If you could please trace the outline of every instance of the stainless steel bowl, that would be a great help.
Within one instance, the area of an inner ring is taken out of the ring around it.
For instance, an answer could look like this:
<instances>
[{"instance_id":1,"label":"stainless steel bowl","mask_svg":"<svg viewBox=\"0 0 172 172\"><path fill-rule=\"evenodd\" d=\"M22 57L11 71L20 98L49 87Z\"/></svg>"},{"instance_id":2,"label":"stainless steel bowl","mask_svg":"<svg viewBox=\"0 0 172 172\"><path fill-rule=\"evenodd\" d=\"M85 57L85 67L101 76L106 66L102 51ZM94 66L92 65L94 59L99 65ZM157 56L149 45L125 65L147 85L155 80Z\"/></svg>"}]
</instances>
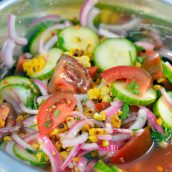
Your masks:
<instances>
[{"instance_id":1,"label":"stainless steel bowl","mask_svg":"<svg viewBox=\"0 0 172 172\"><path fill-rule=\"evenodd\" d=\"M2 46L2 42L6 39L7 35L7 18L9 14L15 14L17 17L17 23L16 30L23 34L27 31L28 25L33 19L48 14L60 14L64 18L69 18L73 17L78 16L80 7L82 0L5 0L0 3L0 49ZM100 0L100 2L117 6L119 8L124 8L130 9L131 12L136 12L144 16L155 16L160 19L167 21L168 23L172 23L172 13L170 12L172 9L172 1L170 0L112 0ZM0 172L27 172L44 171L27 165L19 161L8 155L2 150L0 150Z\"/></svg>"}]
</instances>

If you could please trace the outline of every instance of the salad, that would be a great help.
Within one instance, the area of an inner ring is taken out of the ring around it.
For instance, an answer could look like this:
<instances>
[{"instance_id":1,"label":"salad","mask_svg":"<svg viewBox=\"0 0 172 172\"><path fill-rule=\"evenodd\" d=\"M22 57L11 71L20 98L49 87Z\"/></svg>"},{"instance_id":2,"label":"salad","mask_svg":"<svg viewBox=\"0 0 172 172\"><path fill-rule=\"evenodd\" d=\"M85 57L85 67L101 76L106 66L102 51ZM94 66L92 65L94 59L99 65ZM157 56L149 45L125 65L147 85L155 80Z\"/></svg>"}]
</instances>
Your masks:
<instances>
[{"instance_id":1,"label":"salad","mask_svg":"<svg viewBox=\"0 0 172 172\"><path fill-rule=\"evenodd\" d=\"M171 140L172 118L172 85L172 71L171 58L169 54L164 56L165 49L162 49L162 42L153 31L146 33L141 40L136 40L138 34L130 32L140 21L136 18L127 16L123 16L117 20L121 22L119 26L104 23L101 10L98 6L97 1L85 0L82 6L80 13L79 20L75 19L68 20L64 19L57 15L49 15L35 20L31 23L25 36L20 36L15 29L15 24L16 16L10 15L8 21L8 37L4 43L1 53L1 58L4 69L0 83L0 147L12 156L25 162L31 165L55 172L65 171L84 172L96 171L97 172L122 172L130 171L120 164L126 164L139 158L160 146L165 147L170 145ZM23 51L14 59L14 52L16 47L20 47ZM158 169L165 170L163 165L158 167L154 171Z\"/></svg>"}]
</instances>

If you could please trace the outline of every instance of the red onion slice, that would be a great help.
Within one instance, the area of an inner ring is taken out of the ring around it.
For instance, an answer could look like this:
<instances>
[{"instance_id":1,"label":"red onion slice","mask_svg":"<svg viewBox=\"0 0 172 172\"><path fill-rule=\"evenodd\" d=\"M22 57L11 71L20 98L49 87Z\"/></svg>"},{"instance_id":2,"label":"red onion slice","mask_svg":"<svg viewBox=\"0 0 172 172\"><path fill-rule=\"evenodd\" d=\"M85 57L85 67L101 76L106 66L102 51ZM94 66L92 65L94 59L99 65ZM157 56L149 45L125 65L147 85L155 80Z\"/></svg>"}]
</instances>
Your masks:
<instances>
[{"instance_id":1,"label":"red onion slice","mask_svg":"<svg viewBox=\"0 0 172 172\"><path fill-rule=\"evenodd\" d=\"M75 111L74 111L70 113L69 116L78 117L81 119L88 121L88 123L91 122L90 125L93 125L93 123L83 114L79 112Z\"/></svg>"},{"instance_id":2,"label":"red onion slice","mask_svg":"<svg viewBox=\"0 0 172 172\"><path fill-rule=\"evenodd\" d=\"M41 92L41 93L43 96L47 96L48 94L47 89L47 85L41 81L37 79L33 79L34 82L38 87Z\"/></svg>"},{"instance_id":3,"label":"red onion slice","mask_svg":"<svg viewBox=\"0 0 172 172\"><path fill-rule=\"evenodd\" d=\"M122 141L130 139L131 135L129 134L125 134L122 133L118 134L112 135L112 141Z\"/></svg>"},{"instance_id":4,"label":"red onion slice","mask_svg":"<svg viewBox=\"0 0 172 172\"><path fill-rule=\"evenodd\" d=\"M145 50L153 50L154 49L154 45L148 42L139 41L135 43L137 44L135 45L143 47Z\"/></svg>"},{"instance_id":5,"label":"red onion slice","mask_svg":"<svg viewBox=\"0 0 172 172\"><path fill-rule=\"evenodd\" d=\"M172 100L168 95L165 89L161 87L160 90L161 93L164 98L169 105L172 106Z\"/></svg>"},{"instance_id":6,"label":"red onion slice","mask_svg":"<svg viewBox=\"0 0 172 172\"><path fill-rule=\"evenodd\" d=\"M38 133L33 133L35 134L30 134L25 137L24 140L24 141L28 143L29 142L35 140L37 140L39 135Z\"/></svg>"},{"instance_id":7,"label":"red onion slice","mask_svg":"<svg viewBox=\"0 0 172 172\"><path fill-rule=\"evenodd\" d=\"M76 101L77 99L77 103L78 111L81 113L83 113L83 107L81 101L78 97L79 96L75 95Z\"/></svg>"},{"instance_id":8,"label":"red onion slice","mask_svg":"<svg viewBox=\"0 0 172 172\"><path fill-rule=\"evenodd\" d=\"M82 151L83 150L89 151L96 150L99 148L97 143L83 143L81 147Z\"/></svg>"},{"instance_id":9,"label":"red onion slice","mask_svg":"<svg viewBox=\"0 0 172 172\"><path fill-rule=\"evenodd\" d=\"M15 26L16 16L12 15L10 15L8 19L8 28L9 38L12 40L16 43L22 45L26 45L28 41L27 40L26 38L18 36L16 33Z\"/></svg>"},{"instance_id":10,"label":"red onion slice","mask_svg":"<svg viewBox=\"0 0 172 172\"><path fill-rule=\"evenodd\" d=\"M10 69L11 68L12 68L15 63L15 59L14 61L13 56L14 49L16 46L15 42L13 41L14 40L8 39L4 42L2 49L1 57L3 62L4 62L5 66Z\"/></svg>"},{"instance_id":11,"label":"red onion slice","mask_svg":"<svg viewBox=\"0 0 172 172\"><path fill-rule=\"evenodd\" d=\"M107 134L108 135L98 135L97 138L101 140L112 140L112 136Z\"/></svg>"},{"instance_id":12,"label":"red onion slice","mask_svg":"<svg viewBox=\"0 0 172 172\"><path fill-rule=\"evenodd\" d=\"M9 133L18 131L19 130L21 126L19 124L13 127L9 127L3 128L0 129L0 135L5 133Z\"/></svg>"},{"instance_id":13,"label":"red onion slice","mask_svg":"<svg viewBox=\"0 0 172 172\"><path fill-rule=\"evenodd\" d=\"M81 172L85 172L85 168L87 164L87 159L85 157L81 157L79 162L77 166L80 171Z\"/></svg>"},{"instance_id":14,"label":"red onion slice","mask_svg":"<svg viewBox=\"0 0 172 172\"><path fill-rule=\"evenodd\" d=\"M57 43L58 37L59 36L55 35L51 38L49 38L51 39L47 41L44 46L44 50L47 52Z\"/></svg>"},{"instance_id":15,"label":"red onion slice","mask_svg":"<svg viewBox=\"0 0 172 172\"><path fill-rule=\"evenodd\" d=\"M64 138L66 139L62 138L61 140L62 146L64 148L72 146L76 146L76 145L84 143L88 138L88 133L85 132L80 135L76 137L71 139L68 139Z\"/></svg>"},{"instance_id":16,"label":"red onion slice","mask_svg":"<svg viewBox=\"0 0 172 172\"><path fill-rule=\"evenodd\" d=\"M110 123L106 123L105 126L105 130L108 134L112 134L113 132L113 128L111 124Z\"/></svg>"},{"instance_id":17,"label":"red onion slice","mask_svg":"<svg viewBox=\"0 0 172 172\"><path fill-rule=\"evenodd\" d=\"M121 146L112 142L106 147L99 146L99 150L101 151L110 152L115 152L121 148Z\"/></svg>"},{"instance_id":18,"label":"red onion slice","mask_svg":"<svg viewBox=\"0 0 172 172\"><path fill-rule=\"evenodd\" d=\"M19 106L23 113L24 112L30 114L38 114L38 110L33 110L28 108L22 103L20 103Z\"/></svg>"},{"instance_id":19,"label":"red onion slice","mask_svg":"<svg viewBox=\"0 0 172 172\"><path fill-rule=\"evenodd\" d=\"M95 160L91 160L93 161L90 161L86 167L84 172L91 172L97 161Z\"/></svg>"},{"instance_id":20,"label":"red onion slice","mask_svg":"<svg viewBox=\"0 0 172 172\"><path fill-rule=\"evenodd\" d=\"M24 120L23 123L24 127L28 127L28 128L36 123L37 123L37 116L34 116L30 117Z\"/></svg>"},{"instance_id":21,"label":"red onion slice","mask_svg":"<svg viewBox=\"0 0 172 172\"><path fill-rule=\"evenodd\" d=\"M91 100L89 100L85 102L86 107L94 110L96 109L95 106L94 102Z\"/></svg>"}]
</instances>

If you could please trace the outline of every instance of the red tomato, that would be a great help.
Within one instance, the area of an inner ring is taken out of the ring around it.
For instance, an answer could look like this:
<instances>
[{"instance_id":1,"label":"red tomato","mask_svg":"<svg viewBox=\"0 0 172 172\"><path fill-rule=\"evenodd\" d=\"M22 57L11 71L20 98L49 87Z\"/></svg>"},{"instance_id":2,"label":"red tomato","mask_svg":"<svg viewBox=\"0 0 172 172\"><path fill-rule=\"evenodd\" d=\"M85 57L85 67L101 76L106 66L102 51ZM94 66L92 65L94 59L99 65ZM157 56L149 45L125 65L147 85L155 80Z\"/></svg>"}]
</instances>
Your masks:
<instances>
[{"instance_id":1,"label":"red tomato","mask_svg":"<svg viewBox=\"0 0 172 172\"><path fill-rule=\"evenodd\" d=\"M62 55L62 56L57 64L55 71L53 75L49 84L48 89L50 93L53 93L57 91L66 91L82 93L86 93L92 86L92 80L89 74L87 69L80 64L73 58L67 55Z\"/></svg>"},{"instance_id":2,"label":"red tomato","mask_svg":"<svg viewBox=\"0 0 172 172\"><path fill-rule=\"evenodd\" d=\"M16 67L16 72L18 73L23 71L23 64L26 60L26 58L24 54L20 55L20 56L17 62Z\"/></svg>"},{"instance_id":3,"label":"red tomato","mask_svg":"<svg viewBox=\"0 0 172 172\"><path fill-rule=\"evenodd\" d=\"M150 131L149 127L145 128L143 133L140 135L133 138L123 147L113 156L112 155L111 160L110 158L111 163L125 163L135 159L145 154L149 149L152 146L153 142Z\"/></svg>"},{"instance_id":4,"label":"red tomato","mask_svg":"<svg viewBox=\"0 0 172 172\"><path fill-rule=\"evenodd\" d=\"M88 68L88 72L91 77L94 78L96 75L98 70L99 69L95 66Z\"/></svg>"},{"instance_id":5,"label":"red tomato","mask_svg":"<svg viewBox=\"0 0 172 172\"><path fill-rule=\"evenodd\" d=\"M99 112L109 107L110 105L110 103L108 102L102 102L100 103L96 103L95 106L96 110Z\"/></svg>"},{"instance_id":6,"label":"red tomato","mask_svg":"<svg viewBox=\"0 0 172 172\"><path fill-rule=\"evenodd\" d=\"M38 114L37 118L38 126L40 134L45 135L46 135L50 132L61 123L65 120L68 115L72 112L76 105L76 100L73 94L67 93L57 93L55 94L54 94L45 101L40 108Z\"/></svg>"},{"instance_id":7,"label":"red tomato","mask_svg":"<svg viewBox=\"0 0 172 172\"><path fill-rule=\"evenodd\" d=\"M113 67L105 71L101 74L101 77L109 83L113 82L120 79L126 79L127 81L134 80L139 86L139 90L141 94L145 93L150 86L151 84L152 79L150 74L146 71L144 69L132 66L116 66L118 67Z\"/></svg>"}]
</instances>

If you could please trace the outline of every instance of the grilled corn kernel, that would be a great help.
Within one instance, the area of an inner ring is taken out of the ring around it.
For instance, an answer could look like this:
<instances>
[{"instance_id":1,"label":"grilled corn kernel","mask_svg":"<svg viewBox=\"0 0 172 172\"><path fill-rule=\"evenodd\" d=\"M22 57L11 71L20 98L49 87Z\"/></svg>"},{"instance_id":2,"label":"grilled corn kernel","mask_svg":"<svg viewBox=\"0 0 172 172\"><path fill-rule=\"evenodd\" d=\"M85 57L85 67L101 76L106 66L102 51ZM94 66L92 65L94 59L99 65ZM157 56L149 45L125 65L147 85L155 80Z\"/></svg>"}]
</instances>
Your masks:
<instances>
[{"instance_id":1,"label":"grilled corn kernel","mask_svg":"<svg viewBox=\"0 0 172 172\"><path fill-rule=\"evenodd\" d=\"M46 64L46 61L44 56L42 55L35 57L31 59L26 60L23 64L23 70L28 74L26 75L30 76L42 70Z\"/></svg>"},{"instance_id":2,"label":"grilled corn kernel","mask_svg":"<svg viewBox=\"0 0 172 172\"><path fill-rule=\"evenodd\" d=\"M62 159L62 160L66 160L68 156L68 153L66 151L62 151L61 153L60 151L60 155Z\"/></svg>"},{"instance_id":3,"label":"grilled corn kernel","mask_svg":"<svg viewBox=\"0 0 172 172\"><path fill-rule=\"evenodd\" d=\"M0 128L6 127L5 126L5 120L1 119L0 122Z\"/></svg>"},{"instance_id":4,"label":"grilled corn kernel","mask_svg":"<svg viewBox=\"0 0 172 172\"><path fill-rule=\"evenodd\" d=\"M120 120L118 115L113 115L111 118L111 123L114 128L120 128L121 124L121 120Z\"/></svg>"},{"instance_id":5,"label":"grilled corn kernel","mask_svg":"<svg viewBox=\"0 0 172 172\"><path fill-rule=\"evenodd\" d=\"M102 114L96 113L94 114L93 118L99 121L105 121L106 119L106 113L104 112L100 113Z\"/></svg>"},{"instance_id":6,"label":"grilled corn kernel","mask_svg":"<svg viewBox=\"0 0 172 172\"><path fill-rule=\"evenodd\" d=\"M60 142L56 142L55 145L56 148L59 152L62 148L62 144Z\"/></svg>"},{"instance_id":7,"label":"grilled corn kernel","mask_svg":"<svg viewBox=\"0 0 172 172\"><path fill-rule=\"evenodd\" d=\"M82 131L83 131L87 132L91 127L89 124L85 124L82 129Z\"/></svg>"},{"instance_id":8,"label":"grilled corn kernel","mask_svg":"<svg viewBox=\"0 0 172 172\"><path fill-rule=\"evenodd\" d=\"M65 150L68 152L72 150L72 147L69 147Z\"/></svg>"},{"instance_id":9,"label":"grilled corn kernel","mask_svg":"<svg viewBox=\"0 0 172 172\"><path fill-rule=\"evenodd\" d=\"M137 67L141 67L142 66L141 63L137 62L136 62L135 66Z\"/></svg>"},{"instance_id":10,"label":"grilled corn kernel","mask_svg":"<svg viewBox=\"0 0 172 172\"><path fill-rule=\"evenodd\" d=\"M103 130L105 129L99 128L93 128L89 129L89 135L101 135L107 133Z\"/></svg>"},{"instance_id":11,"label":"grilled corn kernel","mask_svg":"<svg viewBox=\"0 0 172 172\"><path fill-rule=\"evenodd\" d=\"M157 120L156 120L159 125L161 125L163 121L162 120L161 118L157 118Z\"/></svg>"},{"instance_id":12,"label":"grilled corn kernel","mask_svg":"<svg viewBox=\"0 0 172 172\"><path fill-rule=\"evenodd\" d=\"M80 57L75 57L76 60L85 67L91 67L91 64L89 56L85 55L84 55Z\"/></svg>"},{"instance_id":13,"label":"grilled corn kernel","mask_svg":"<svg viewBox=\"0 0 172 172\"><path fill-rule=\"evenodd\" d=\"M59 133L60 133L64 132L68 130L68 127L66 123L65 122L61 123L58 127Z\"/></svg>"},{"instance_id":14,"label":"grilled corn kernel","mask_svg":"<svg viewBox=\"0 0 172 172\"><path fill-rule=\"evenodd\" d=\"M109 145L109 141L105 140L102 141L102 146L105 147L107 147Z\"/></svg>"},{"instance_id":15,"label":"grilled corn kernel","mask_svg":"<svg viewBox=\"0 0 172 172\"><path fill-rule=\"evenodd\" d=\"M32 145L33 148L38 149L39 149L40 146L38 145L40 144L34 143Z\"/></svg>"},{"instance_id":16,"label":"grilled corn kernel","mask_svg":"<svg viewBox=\"0 0 172 172\"><path fill-rule=\"evenodd\" d=\"M9 136L5 136L3 139L4 142L7 142L12 140L13 139Z\"/></svg>"},{"instance_id":17,"label":"grilled corn kernel","mask_svg":"<svg viewBox=\"0 0 172 172\"><path fill-rule=\"evenodd\" d=\"M24 116L23 115L19 115L16 119L17 122L22 121L24 120Z\"/></svg>"},{"instance_id":18,"label":"grilled corn kernel","mask_svg":"<svg viewBox=\"0 0 172 172\"><path fill-rule=\"evenodd\" d=\"M51 135L55 135L59 134L59 129L55 128L52 132Z\"/></svg>"},{"instance_id":19,"label":"grilled corn kernel","mask_svg":"<svg viewBox=\"0 0 172 172\"><path fill-rule=\"evenodd\" d=\"M66 122L70 122L74 120L74 117L67 117L66 120Z\"/></svg>"},{"instance_id":20,"label":"grilled corn kernel","mask_svg":"<svg viewBox=\"0 0 172 172\"><path fill-rule=\"evenodd\" d=\"M98 139L95 135L91 135L90 137L89 135L89 140L94 143L98 141Z\"/></svg>"},{"instance_id":21,"label":"grilled corn kernel","mask_svg":"<svg viewBox=\"0 0 172 172\"><path fill-rule=\"evenodd\" d=\"M100 98L103 99L103 97L104 97L110 93L110 91L108 87L106 86L102 86L100 89Z\"/></svg>"},{"instance_id":22,"label":"grilled corn kernel","mask_svg":"<svg viewBox=\"0 0 172 172\"><path fill-rule=\"evenodd\" d=\"M153 85L153 89L157 91L158 90L160 90L161 86L159 85Z\"/></svg>"},{"instance_id":23,"label":"grilled corn kernel","mask_svg":"<svg viewBox=\"0 0 172 172\"><path fill-rule=\"evenodd\" d=\"M79 162L80 161L80 157L74 157L73 160L73 162Z\"/></svg>"},{"instance_id":24,"label":"grilled corn kernel","mask_svg":"<svg viewBox=\"0 0 172 172\"><path fill-rule=\"evenodd\" d=\"M98 88L94 88L89 90L88 90L87 94L88 94L89 99L98 99L100 95L100 92Z\"/></svg>"}]
</instances>

